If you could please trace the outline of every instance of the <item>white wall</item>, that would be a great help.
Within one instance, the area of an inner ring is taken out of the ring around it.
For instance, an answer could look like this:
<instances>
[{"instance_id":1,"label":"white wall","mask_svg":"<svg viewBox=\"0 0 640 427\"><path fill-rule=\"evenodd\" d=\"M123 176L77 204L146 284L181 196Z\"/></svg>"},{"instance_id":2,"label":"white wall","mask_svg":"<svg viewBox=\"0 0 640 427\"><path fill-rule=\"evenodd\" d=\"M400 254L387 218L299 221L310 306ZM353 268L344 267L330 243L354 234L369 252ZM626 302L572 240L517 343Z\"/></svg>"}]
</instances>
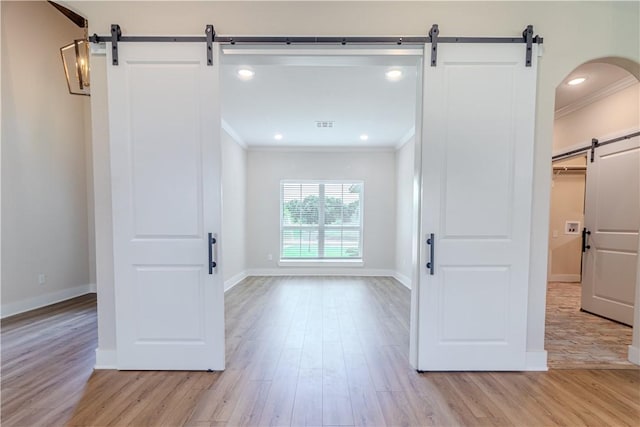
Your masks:
<instances>
[{"instance_id":1,"label":"white wall","mask_svg":"<svg viewBox=\"0 0 640 427\"><path fill-rule=\"evenodd\" d=\"M247 155L246 150L235 141L227 132L223 130L221 147L222 167L222 206L223 210L222 221L222 229L220 242L223 254L222 265L223 277L226 290L233 286L246 277L246 218L247 208L246 197Z\"/></svg>"},{"instance_id":2,"label":"white wall","mask_svg":"<svg viewBox=\"0 0 640 427\"><path fill-rule=\"evenodd\" d=\"M248 154L247 205L248 209L247 226L247 249L248 263L251 274L302 274L327 272L326 267L313 268L301 267L279 267L280 181L284 179L329 180L364 180L363 229L363 267L331 267L330 272L342 274L369 274L392 275L395 267L395 160L393 151L330 152L284 151L256 151L250 150ZM273 260L267 259L270 253Z\"/></svg>"},{"instance_id":3,"label":"white wall","mask_svg":"<svg viewBox=\"0 0 640 427\"><path fill-rule=\"evenodd\" d=\"M555 120L554 125L553 146L554 152L560 152L574 146L590 145L592 138L604 139L622 134L631 130L640 130L640 82L633 85Z\"/></svg>"},{"instance_id":4,"label":"white wall","mask_svg":"<svg viewBox=\"0 0 640 427\"><path fill-rule=\"evenodd\" d=\"M415 136L396 151L395 160L395 166L396 174L395 178L396 186L396 231L395 254L395 262L396 278L407 287L411 287L412 268L413 200L413 190L415 151Z\"/></svg>"},{"instance_id":5,"label":"white wall","mask_svg":"<svg viewBox=\"0 0 640 427\"><path fill-rule=\"evenodd\" d=\"M544 54L539 63L536 115L533 198L527 340L528 364L532 369L545 367L544 336L550 189L555 89L568 73L584 62L601 57L617 57L640 62L640 5L636 2L404 2L242 2L112 2L62 1L67 5L90 19L90 33L108 34L110 23L119 23L126 34L202 34L206 24L214 24L219 34L281 35L285 34L336 35L425 34L434 22L440 25L441 35L468 36L488 35L501 36L519 36L527 24L534 24L536 32L545 37ZM108 121L106 92L96 96L95 85L105 85L106 60L92 58L92 104L96 205L110 199L110 178L107 167L95 167L97 163L108 163ZM99 295L100 348L107 352L115 349L115 328L114 307L110 296L113 292L112 263L107 255L111 245L108 218L96 209L97 266L98 288L102 287L107 297L101 301ZM599 36L585 39L591 33Z\"/></svg>"},{"instance_id":6,"label":"white wall","mask_svg":"<svg viewBox=\"0 0 640 427\"><path fill-rule=\"evenodd\" d=\"M3 2L2 7L2 217L2 317L89 292L90 288L89 229L87 210L87 188L85 116L89 101L87 97L69 95L58 48L81 36L83 32L46 2ZM46 274L46 284L38 285L38 274Z\"/></svg>"},{"instance_id":7,"label":"white wall","mask_svg":"<svg viewBox=\"0 0 640 427\"><path fill-rule=\"evenodd\" d=\"M109 123L106 107L107 97L106 62L104 56L91 56L91 111L92 119L91 123L92 131L93 179L95 218L95 246L97 298L98 338L98 348L96 352L96 367L114 367L116 363L115 300L113 257L112 202L111 193L109 131Z\"/></svg>"},{"instance_id":8,"label":"white wall","mask_svg":"<svg viewBox=\"0 0 640 427\"><path fill-rule=\"evenodd\" d=\"M92 135L91 105L90 100L86 100L84 104L84 137L86 142L85 149L86 184L87 200L87 237L88 241L87 254L89 262L89 282L92 292L96 292L96 260L95 223L95 205L93 185L93 156L91 139Z\"/></svg>"}]
</instances>

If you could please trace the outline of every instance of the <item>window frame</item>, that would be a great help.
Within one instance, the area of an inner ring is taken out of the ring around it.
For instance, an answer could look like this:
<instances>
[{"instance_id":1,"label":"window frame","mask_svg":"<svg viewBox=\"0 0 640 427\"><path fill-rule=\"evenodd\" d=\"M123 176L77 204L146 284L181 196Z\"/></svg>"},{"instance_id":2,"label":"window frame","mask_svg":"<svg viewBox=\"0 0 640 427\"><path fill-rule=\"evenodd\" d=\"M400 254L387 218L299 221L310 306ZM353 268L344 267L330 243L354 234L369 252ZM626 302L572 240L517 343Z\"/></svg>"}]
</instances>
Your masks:
<instances>
[{"instance_id":1,"label":"window frame","mask_svg":"<svg viewBox=\"0 0 640 427\"><path fill-rule=\"evenodd\" d=\"M279 218L280 222L279 233L279 261L280 265L292 264L297 265L305 263L335 263L339 264L344 263L350 263L363 265L364 259L364 194L364 180L356 180L350 179L338 180L282 179L279 185ZM285 184L315 184L319 185L319 198L320 206L319 211L318 226L309 226L309 228L318 229L318 253L324 253L324 231L331 228L338 229L350 229L359 231L359 257L348 258L344 257L288 258L283 257L283 231L287 228L294 230L305 228L300 226L288 226L284 224L284 188ZM359 226L333 226L324 224L324 205L325 201L324 192L324 184L356 184L360 185L359 202L360 202L359 217Z\"/></svg>"}]
</instances>

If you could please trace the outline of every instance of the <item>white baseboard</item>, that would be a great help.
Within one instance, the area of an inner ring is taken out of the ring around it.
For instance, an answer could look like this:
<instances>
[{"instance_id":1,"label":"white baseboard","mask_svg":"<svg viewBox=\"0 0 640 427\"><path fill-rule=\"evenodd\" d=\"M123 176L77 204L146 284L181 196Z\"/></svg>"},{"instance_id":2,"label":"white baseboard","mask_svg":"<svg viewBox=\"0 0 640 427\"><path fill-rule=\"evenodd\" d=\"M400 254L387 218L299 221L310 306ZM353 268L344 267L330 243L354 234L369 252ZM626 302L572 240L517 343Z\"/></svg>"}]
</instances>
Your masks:
<instances>
[{"instance_id":1,"label":"white baseboard","mask_svg":"<svg viewBox=\"0 0 640 427\"><path fill-rule=\"evenodd\" d=\"M396 280L406 287L406 288L411 289L411 279L408 277L396 271L393 276Z\"/></svg>"},{"instance_id":2,"label":"white baseboard","mask_svg":"<svg viewBox=\"0 0 640 427\"><path fill-rule=\"evenodd\" d=\"M90 290L88 291L91 293L97 293L97 284L93 283L89 284L89 286Z\"/></svg>"},{"instance_id":3,"label":"white baseboard","mask_svg":"<svg viewBox=\"0 0 640 427\"><path fill-rule=\"evenodd\" d=\"M109 369L112 370L117 369L117 354L116 350L109 350L97 348L95 351L96 355L96 361L94 369L99 370L105 370Z\"/></svg>"},{"instance_id":4,"label":"white baseboard","mask_svg":"<svg viewBox=\"0 0 640 427\"><path fill-rule=\"evenodd\" d=\"M640 365L640 348L629 345L628 348L628 360L632 363L637 364L635 365Z\"/></svg>"},{"instance_id":5,"label":"white baseboard","mask_svg":"<svg viewBox=\"0 0 640 427\"><path fill-rule=\"evenodd\" d=\"M549 277L548 281L553 282L581 282L581 275L579 274L551 274Z\"/></svg>"},{"instance_id":6,"label":"white baseboard","mask_svg":"<svg viewBox=\"0 0 640 427\"><path fill-rule=\"evenodd\" d=\"M243 271L239 273L224 281L224 291L226 292L231 289L243 280L248 276L246 271Z\"/></svg>"},{"instance_id":7,"label":"white baseboard","mask_svg":"<svg viewBox=\"0 0 640 427\"><path fill-rule=\"evenodd\" d=\"M60 302L92 292L90 283L71 288L64 289L44 294L34 297L10 303L4 304L0 307L0 318L4 318Z\"/></svg>"},{"instance_id":8,"label":"white baseboard","mask_svg":"<svg viewBox=\"0 0 640 427\"><path fill-rule=\"evenodd\" d=\"M547 351L536 351L526 352L525 361L525 371L548 371L547 360Z\"/></svg>"},{"instance_id":9,"label":"white baseboard","mask_svg":"<svg viewBox=\"0 0 640 427\"><path fill-rule=\"evenodd\" d=\"M395 271L391 270L381 269L349 268L332 267L328 269L325 267L292 267L290 268L279 268L257 269L251 269L247 270L247 276L373 276L394 277Z\"/></svg>"}]
</instances>

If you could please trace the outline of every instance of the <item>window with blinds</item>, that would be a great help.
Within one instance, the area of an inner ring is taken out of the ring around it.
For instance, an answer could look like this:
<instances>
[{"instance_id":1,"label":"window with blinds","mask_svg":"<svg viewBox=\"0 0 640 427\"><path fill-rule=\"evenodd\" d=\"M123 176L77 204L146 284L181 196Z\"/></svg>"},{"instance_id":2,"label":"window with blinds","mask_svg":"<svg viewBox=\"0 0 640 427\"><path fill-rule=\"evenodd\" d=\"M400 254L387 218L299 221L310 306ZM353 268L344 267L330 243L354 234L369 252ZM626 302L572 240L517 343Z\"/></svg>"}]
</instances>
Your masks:
<instances>
[{"instance_id":1,"label":"window with blinds","mask_svg":"<svg viewBox=\"0 0 640 427\"><path fill-rule=\"evenodd\" d=\"M363 181L311 181L303 182L281 181L281 259L362 259L362 215Z\"/></svg>"}]
</instances>

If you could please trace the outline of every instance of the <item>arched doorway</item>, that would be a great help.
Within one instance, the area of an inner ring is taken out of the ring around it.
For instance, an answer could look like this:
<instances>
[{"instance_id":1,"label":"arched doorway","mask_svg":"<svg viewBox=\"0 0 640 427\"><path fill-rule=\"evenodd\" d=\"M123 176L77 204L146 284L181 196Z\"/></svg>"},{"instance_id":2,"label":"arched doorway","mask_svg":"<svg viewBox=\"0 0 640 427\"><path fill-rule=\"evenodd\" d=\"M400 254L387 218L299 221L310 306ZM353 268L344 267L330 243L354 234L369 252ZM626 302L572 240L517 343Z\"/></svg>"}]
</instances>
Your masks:
<instances>
[{"instance_id":1,"label":"arched doorway","mask_svg":"<svg viewBox=\"0 0 640 427\"><path fill-rule=\"evenodd\" d=\"M628 368L631 364L634 308L637 316L638 242L640 207L637 185L640 166L639 130L640 68L638 64L625 58L598 58L582 64L569 73L556 89L553 153L553 169L549 239L549 258L545 346L548 351L550 368ZM617 247L613 240L621 238L627 239L624 250ZM608 301L617 308L611 311L600 307ZM597 218L608 223L606 227L594 226ZM605 153L608 160L603 164L598 153ZM595 138L594 150L583 148L592 144ZM618 313L620 307L624 308L625 314Z\"/></svg>"}]
</instances>

